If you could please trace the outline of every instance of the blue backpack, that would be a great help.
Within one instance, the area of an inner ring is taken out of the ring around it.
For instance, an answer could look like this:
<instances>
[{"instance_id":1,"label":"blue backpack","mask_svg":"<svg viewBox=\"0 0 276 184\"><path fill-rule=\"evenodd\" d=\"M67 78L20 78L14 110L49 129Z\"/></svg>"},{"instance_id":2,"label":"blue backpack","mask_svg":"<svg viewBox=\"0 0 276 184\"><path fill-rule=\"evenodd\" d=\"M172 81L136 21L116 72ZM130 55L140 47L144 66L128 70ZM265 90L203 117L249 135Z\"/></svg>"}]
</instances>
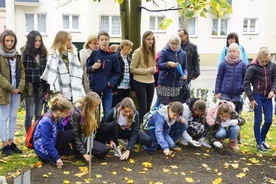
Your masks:
<instances>
[{"instance_id":1,"label":"blue backpack","mask_svg":"<svg viewBox=\"0 0 276 184\"><path fill-rule=\"evenodd\" d=\"M148 126L149 121L150 121L153 116L154 115L155 115L158 109L159 108L154 108L154 109L146 113L143 117L143 121L141 126L141 130L145 131L150 130L155 128L155 126Z\"/></svg>"}]
</instances>

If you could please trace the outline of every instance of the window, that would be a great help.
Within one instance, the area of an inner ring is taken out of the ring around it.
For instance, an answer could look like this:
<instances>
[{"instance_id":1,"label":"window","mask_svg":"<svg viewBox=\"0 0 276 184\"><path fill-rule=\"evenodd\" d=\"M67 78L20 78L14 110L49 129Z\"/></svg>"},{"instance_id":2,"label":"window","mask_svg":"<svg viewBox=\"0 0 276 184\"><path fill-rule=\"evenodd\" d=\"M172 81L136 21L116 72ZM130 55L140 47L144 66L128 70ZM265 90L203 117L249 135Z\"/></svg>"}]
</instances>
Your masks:
<instances>
[{"instance_id":1,"label":"window","mask_svg":"<svg viewBox=\"0 0 276 184\"><path fill-rule=\"evenodd\" d=\"M187 29L186 29L189 34L189 36L196 36L196 27L197 19L194 17L187 20ZM184 24L185 26L185 20L181 17L179 17L179 22L178 29L184 28L183 27Z\"/></svg>"},{"instance_id":2,"label":"window","mask_svg":"<svg viewBox=\"0 0 276 184\"><path fill-rule=\"evenodd\" d=\"M257 19L244 19L243 28L243 33L256 33L257 31Z\"/></svg>"},{"instance_id":3,"label":"window","mask_svg":"<svg viewBox=\"0 0 276 184\"><path fill-rule=\"evenodd\" d=\"M213 19L212 26L212 36L226 36L228 31L228 20L230 19Z\"/></svg>"},{"instance_id":4,"label":"window","mask_svg":"<svg viewBox=\"0 0 276 184\"><path fill-rule=\"evenodd\" d=\"M162 30L160 26L161 23L163 19L163 17L154 16L150 16L149 25L149 29L153 31L157 31L158 29L158 31Z\"/></svg>"},{"instance_id":5,"label":"window","mask_svg":"<svg viewBox=\"0 0 276 184\"><path fill-rule=\"evenodd\" d=\"M100 19L100 29L101 31L105 31L109 33L110 36L121 36L121 29L120 16L101 16Z\"/></svg>"},{"instance_id":6,"label":"window","mask_svg":"<svg viewBox=\"0 0 276 184\"><path fill-rule=\"evenodd\" d=\"M47 28L46 24L47 26L46 18L47 18L46 14L34 14L26 13L25 16L25 31L28 33L33 30L36 30L43 34L47 32Z\"/></svg>"},{"instance_id":7,"label":"window","mask_svg":"<svg viewBox=\"0 0 276 184\"><path fill-rule=\"evenodd\" d=\"M78 32L80 28L79 27L79 15L63 15L62 18L63 25L63 29L68 30L75 31L77 30Z\"/></svg>"}]
</instances>

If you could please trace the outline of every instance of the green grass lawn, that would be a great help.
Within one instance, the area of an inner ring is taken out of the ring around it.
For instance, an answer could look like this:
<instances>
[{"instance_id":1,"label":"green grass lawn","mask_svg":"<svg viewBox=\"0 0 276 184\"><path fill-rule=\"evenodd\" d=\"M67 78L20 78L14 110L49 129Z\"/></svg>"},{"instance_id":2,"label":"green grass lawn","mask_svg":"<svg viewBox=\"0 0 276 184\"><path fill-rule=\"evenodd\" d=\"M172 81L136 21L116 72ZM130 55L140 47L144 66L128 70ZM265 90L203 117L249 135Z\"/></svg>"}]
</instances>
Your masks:
<instances>
[{"instance_id":1,"label":"green grass lawn","mask_svg":"<svg viewBox=\"0 0 276 184\"><path fill-rule=\"evenodd\" d=\"M25 138L24 117L24 110L20 110L18 114L18 119L17 123L15 143L19 145L19 147L23 149L23 154L19 155L20 154L15 154L11 156L7 157L0 155L0 176L4 176L7 178L15 177L20 174L28 170L29 169L34 167L38 160L33 150L34 149L29 149L25 146L24 142ZM246 120L246 124L241 128L242 142L240 146L240 154L253 154L255 155L260 154L255 147L256 145L253 133L253 112L246 112L242 114ZM276 114L273 117L273 123L271 127L267 137L267 141L271 146L272 150L266 153L261 153L265 156L276 156Z\"/></svg>"}]
</instances>

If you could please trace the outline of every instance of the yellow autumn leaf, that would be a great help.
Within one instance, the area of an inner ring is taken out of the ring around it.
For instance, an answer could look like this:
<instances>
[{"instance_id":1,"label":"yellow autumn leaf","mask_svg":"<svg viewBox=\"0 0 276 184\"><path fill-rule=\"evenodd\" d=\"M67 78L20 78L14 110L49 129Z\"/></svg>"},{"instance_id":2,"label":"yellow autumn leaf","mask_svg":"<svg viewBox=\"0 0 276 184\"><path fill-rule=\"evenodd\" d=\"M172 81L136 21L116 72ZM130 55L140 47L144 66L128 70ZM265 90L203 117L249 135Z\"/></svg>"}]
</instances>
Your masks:
<instances>
[{"instance_id":1,"label":"yellow autumn leaf","mask_svg":"<svg viewBox=\"0 0 276 184\"><path fill-rule=\"evenodd\" d=\"M263 155L264 154L260 153L256 155L259 157L263 157Z\"/></svg>"},{"instance_id":2,"label":"yellow autumn leaf","mask_svg":"<svg viewBox=\"0 0 276 184\"><path fill-rule=\"evenodd\" d=\"M204 153L203 154L205 157L209 157L210 155L211 154Z\"/></svg>"},{"instance_id":3,"label":"yellow autumn leaf","mask_svg":"<svg viewBox=\"0 0 276 184\"><path fill-rule=\"evenodd\" d=\"M171 165L171 168L176 169L180 168L179 167L175 165Z\"/></svg>"},{"instance_id":4,"label":"yellow autumn leaf","mask_svg":"<svg viewBox=\"0 0 276 184\"><path fill-rule=\"evenodd\" d=\"M193 174L194 172L195 171L189 170L189 173Z\"/></svg>"},{"instance_id":5,"label":"yellow autumn leaf","mask_svg":"<svg viewBox=\"0 0 276 184\"><path fill-rule=\"evenodd\" d=\"M153 184L163 184L163 182L159 182L159 181L155 183Z\"/></svg>"},{"instance_id":6,"label":"yellow autumn leaf","mask_svg":"<svg viewBox=\"0 0 276 184\"><path fill-rule=\"evenodd\" d=\"M64 179L63 184L70 184L70 181L66 180L65 181Z\"/></svg>"},{"instance_id":7,"label":"yellow autumn leaf","mask_svg":"<svg viewBox=\"0 0 276 184\"><path fill-rule=\"evenodd\" d=\"M216 172L220 171L216 168L213 170Z\"/></svg>"},{"instance_id":8,"label":"yellow autumn leaf","mask_svg":"<svg viewBox=\"0 0 276 184\"><path fill-rule=\"evenodd\" d=\"M242 169L244 173L245 172L248 172L249 170L247 167Z\"/></svg>"},{"instance_id":9,"label":"yellow autumn leaf","mask_svg":"<svg viewBox=\"0 0 276 184\"><path fill-rule=\"evenodd\" d=\"M135 182L131 179L127 181L127 184L133 184Z\"/></svg>"},{"instance_id":10,"label":"yellow autumn leaf","mask_svg":"<svg viewBox=\"0 0 276 184\"><path fill-rule=\"evenodd\" d=\"M249 158L250 161L255 164L260 163L258 162L260 161L255 158Z\"/></svg>"},{"instance_id":11,"label":"yellow autumn leaf","mask_svg":"<svg viewBox=\"0 0 276 184\"><path fill-rule=\"evenodd\" d=\"M132 171L132 169L124 167L123 166L123 170L130 172Z\"/></svg>"},{"instance_id":12,"label":"yellow autumn leaf","mask_svg":"<svg viewBox=\"0 0 276 184\"><path fill-rule=\"evenodd\" d=\"M102 175L100 174L95 174L96 178L102 178Z\"/></svg>"},{"instance_id":13,"label":"yellow autumn leaf","mask_svg":"<svg viewBox=\"0 0 276 184\"><path fill-rule=\"evenodd\" d=\"M235 163L237 164L231 164L231 165L234 169L238 169L239 168L239 164Z\"/></svg>"},{"instance_id":14,"label":"yellow autumn leaf","mask_svg":"<svg viewBox=\"0 0 276 184\"><path fill-rule=\"evenodd\" d=\"M115 175L118 173L115 171L113 171L112 174Z\"/></svg>"},{"instance_id":15,"label":"yellow autumn leaf","mask_svg":"<svg viewBox=\"0 0 276 184\"><path fill-rule=\"evenodd\" d=\"M81 173L74 174L76 175L74 176L81 177L87 174L86 172L83 172Z\"/></svg>"},{"instance_id":16,"label":"yellow autumn leaf","mask_svg":"<svg viewBox=\"0 0 276 184\"><path fill-rule=\"evenodd\" d=\"M180 174L184 176L185 175L187 175L183 172L180 172Z\"/></svg>"},{"instance_id":17,"label":"yellow autumn leaf","mask_svg":"<svg viewBox=\"0 0 276 184\"><path fill-rule=\"evenodd\" d=\"M221 184L222 182L222 178L217 178L211 182L213 183L211 184Z\"/></svg>"},{"instance_id":18,"label":"yellow autumn leaf","mask_svg":"<svg viewBox=\"0 0 276 184\"><path fill-rule=\"evenodd\" d=\"M145 174L147 172L143 171L138 172L141 174Z\"/></svg>"},{"instance_id":19,"label":"yellow autumn leaf","mask_svg":"<svg viewBox=\"0 0 276 184\"><path fill-rule=\"evenodd\" d=\"M101 165L104 166L109 164L106 162L102 162Z\"/></svg>"},{"instance_id":20,"label":"yellow autumn leaf","mask_svg":"<svg viewBox=\"0 0 276 184\"><path fill-rule=\"evenodd\" d=\"M190 183L194 182L193 178L189 177L186 177L185 180Z\"/></svg>"},{"instance_id":21,"label":"yellow autumn leaf","mask_svg":"<svg viewBox=\"0 0 276 184\"><path fill-rule=\"evenodd\" d=\"M127 180L125 181L129 180L128 177L124 177L124 180Z\"/></svg>"},{"instance_id":22,"label":"yellow autumn leaf","mask_svg":"<svg viewBox=\"0 0 276 184\"><path fill-rule=\"evenodd\" d=\"M70 171L65 171L62 173L66 175L70 174Z\"/></svg>"},{"instance_id":23,"label":"yellow autumn leaf","mask_svg":"<svg viewBox=\"0 0 276 184\"><path fill-rule=\"evenodd\" d=\"M195 155L200 156L202 154L200 153L194 153Z\"/></svg>"},{"instance_id":24,"label":"yellow autumn leaf","mask_svg":"<svg viewBox=\"0 0 276 184\"><path fill-rule=\"evenodd\" d=\"M153 168L152 163L148 162L143 162L142 165L147 168L152 168L152 166Z\"/></svg>"},{"instance_id":25,"label":"yellow autumn leaf","mask_svg":"<svg viewBox=\"0 0 276 184\"><path fill-rule=\"evenodd\" d=\"M41 168L43 165L44 164L40 161L39 161L35 163L34 167L37 168Z\"/></svg>"},{"instance_id":26,"label":"yellow autumn leaf","mask_svg":"<svg viewBox=\"0 0 276 184\"><path fill-rule=\"evenodd\" d=\"M88 167L84 166L85 167L79 167L79 170L83 172L88 172Z\"/></svg>"},{"instance_id":27,"label":"yellow autumn leaf","mask_svg":"<svg viewBox=\"0 0 276 184\"><path fill-rule=\"evenodd\" d=\"M236 175L238 178L242 178L245 177L246 174L244 173L238 173L240 174Z\"/></svg>"},{"instance_id":28,"label":"yellow autumn leaf","mask_svg":"<svg viewBox=\"0 0 276 184\"><path fill-rule=\"evenodd\" d=\"M163 168L163 172L167 173L171 171L168 169Z\"/></svg>"},{"instance_id":29,"label":"yellow autumn leaf","mask_svg":"<svg viewBox=\"0 0 276 184\"><path fill-rule=\"evenodd\" d=\"M224 163L224 168L227 169L229 168L229 163Z\"/></svg>"},{"instance_id":30,"label":"yellow autumn leaf","mask_svg":"<svg viewBox=\"0 0 276 184\"><path fill-rule=\"evenodd\" d=\"M135 160L134 159L130 159L129 162L130 164L134 164L135 162Z\"/></svg>"},{"instance_id":31,"label":"yellow autumn leaf","mask_svg":"<svg viewBox=\"0 0 276 184\"><path fill-rule=\"evenodd\" d=\"M43 174L44 179L45 178L48 178L48 175L47 174Z\"/></svg>"}]
</instances>

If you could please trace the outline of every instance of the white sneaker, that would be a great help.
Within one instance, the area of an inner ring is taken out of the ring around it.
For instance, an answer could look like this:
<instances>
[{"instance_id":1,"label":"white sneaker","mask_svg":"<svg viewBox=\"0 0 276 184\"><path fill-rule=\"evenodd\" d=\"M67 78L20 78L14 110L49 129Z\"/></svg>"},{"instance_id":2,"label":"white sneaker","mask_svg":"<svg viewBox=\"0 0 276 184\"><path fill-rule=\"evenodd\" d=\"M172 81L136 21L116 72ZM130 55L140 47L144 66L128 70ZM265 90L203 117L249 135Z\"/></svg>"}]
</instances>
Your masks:
<instances>
[{"instance_id":1,"label":"white sneaker","mask_svg":"<svg viewBox=\"0 0 276 184\"><path fill-rule=\"evenodd\" d=\"M122 155L121 151L120 146L114 146L114 151L113 149L114 155L114 156L119 157L123 156Z\"/></svg>"},{"instance_id":2,"label":"white sneaker","mask_svg":"<svg viewBox=\"0 0 276 184\"><path fill-rule=\"evenodd\" d=\"M188 142L187 141L183 139L184 140L179 141L179 143L185 146L189 145L188 144Z\"/></svg>"},{"instance_id":3,"label":"white sneaker","mask_svg":"<svg viewBox=\"0 0 276 184\"><path fill-rule=\"evenodd\" d=\"M213 144L216 148L223 148L223 144L222 146L221 142L217 141L214 141Z\"/></svg>"},{"instance_id":4,"label":"white sneaker","mask_svg":"<svg viewBox=\"0 0 276 184\"><path fill-rule=\"evenodd\" d=\"M210 148L211 148L211 146L208 142L207 144L205 137L203 137L199 139L199 141L201 144L202 145L205 147Z\"/></svg>"},{"instance_id":5,"label":"white sneaker","mask_svg":"<svg viewBox=\"0 0 276 184\"><path fill-rule=\"evenodd\" d=\"M190 143L194 146L196 147L200 147L201 145L201 143L197 141L193 140L190 140L189 143Z\"/></svg>"}]
</instances>

